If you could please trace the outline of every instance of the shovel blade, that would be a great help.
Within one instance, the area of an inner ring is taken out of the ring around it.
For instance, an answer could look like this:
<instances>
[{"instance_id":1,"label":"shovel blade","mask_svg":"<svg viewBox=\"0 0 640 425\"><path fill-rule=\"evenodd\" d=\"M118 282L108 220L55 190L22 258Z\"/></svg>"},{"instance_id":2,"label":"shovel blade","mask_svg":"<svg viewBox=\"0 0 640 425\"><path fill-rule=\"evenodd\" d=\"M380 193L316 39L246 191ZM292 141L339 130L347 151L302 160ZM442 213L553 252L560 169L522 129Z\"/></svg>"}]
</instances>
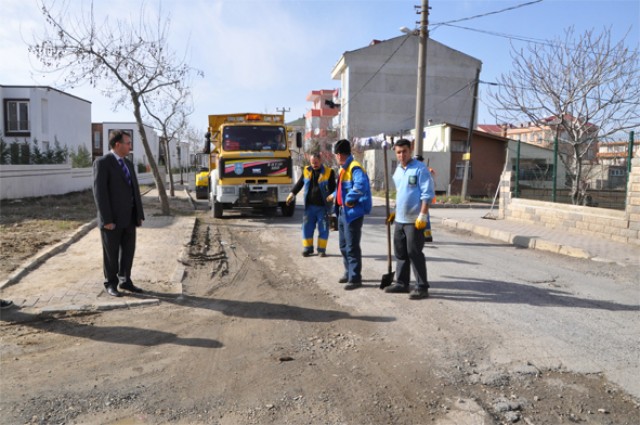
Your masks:
<instances>
[{"instance_id":1,"label":"shovel blade","mask_svg":"<svg viewBox=\"0 0 640 425\"><path fill-rule=\"evenodd\" d=\"M380 285L380 289L383 289L391 285L392 284L394 275L392 271L391 273L384 274L382 277Z\"/></svg>"}]
</instances>

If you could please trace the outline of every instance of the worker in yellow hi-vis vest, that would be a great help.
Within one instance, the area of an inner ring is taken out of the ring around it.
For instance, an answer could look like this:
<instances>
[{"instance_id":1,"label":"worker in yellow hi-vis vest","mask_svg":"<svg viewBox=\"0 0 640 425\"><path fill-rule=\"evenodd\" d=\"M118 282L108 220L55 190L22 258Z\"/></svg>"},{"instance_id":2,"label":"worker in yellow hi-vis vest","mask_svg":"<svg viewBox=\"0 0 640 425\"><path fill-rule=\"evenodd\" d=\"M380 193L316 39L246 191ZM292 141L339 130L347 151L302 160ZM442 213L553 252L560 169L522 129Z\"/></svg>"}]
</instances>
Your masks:
<instances>
[{"instance_id":1,"label":"worker in yellow hi-vis vest","mask_svg":"<svg viewBox=\"0 0 640 425\"><path fill-rule=\"evenodd\" d=\"M326 201L327 197L336 190L336 181L333 169L324 166L321 161L320 152L312 152L309 158L310 164L303 169L303 174L294 186L287 198L287 204L291 203L298 192L304 188L304 212L302 228L302 243L303 247L302 256L307 257L314 253L314 232L317 226L318 231L317 244L317 252L320 257L326 257L326 250L329 234L330 218L333 204Z\"/></svg>"}]
</instances>

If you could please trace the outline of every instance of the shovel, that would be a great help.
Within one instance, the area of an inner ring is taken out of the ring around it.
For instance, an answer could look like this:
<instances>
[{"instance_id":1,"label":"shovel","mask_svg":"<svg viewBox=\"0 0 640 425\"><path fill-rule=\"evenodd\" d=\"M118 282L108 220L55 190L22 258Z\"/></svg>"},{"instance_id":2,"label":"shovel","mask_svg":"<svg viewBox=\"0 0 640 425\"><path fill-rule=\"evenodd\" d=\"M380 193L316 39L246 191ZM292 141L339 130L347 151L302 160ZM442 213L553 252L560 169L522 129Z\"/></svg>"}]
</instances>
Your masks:
<instances>
[{"instance_id":1,"label":"shovel","mask_svg":"<svg viewBox=\"0 0 640 425\"><path fill-rule=\"evenodd\" d=\"M387 236L387 253L388 273L384 274L382 277L380 285L380 289L383 289L392 284L394 275L392 270L391 249L391 223L389 223L388 218L390 214L389 195L389 180L387 166L387 148L383 146L384 171L385 185L385 195L386 215L385 219Z\"/></svg>"}]
</instances>

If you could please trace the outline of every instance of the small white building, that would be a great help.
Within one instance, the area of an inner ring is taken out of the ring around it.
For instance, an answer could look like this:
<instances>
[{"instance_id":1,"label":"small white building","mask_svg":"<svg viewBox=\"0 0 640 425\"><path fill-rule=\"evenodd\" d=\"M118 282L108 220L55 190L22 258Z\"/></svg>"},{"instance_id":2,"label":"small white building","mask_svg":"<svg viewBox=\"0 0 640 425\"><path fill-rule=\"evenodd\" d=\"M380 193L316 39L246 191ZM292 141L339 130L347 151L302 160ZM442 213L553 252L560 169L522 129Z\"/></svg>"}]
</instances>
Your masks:
<instances>
[{"instance_id":1,"label":"small white building","mask_svg":"<svg viewBox=\"0 0 640 425\"><path fill-rule=\"evenodd\" d=\"M2 115L0 122L0 134L6 143L11 143L15 141L32 143L37 140L40 150L53 149L57 140L61 148L67 147L70 152L77 152L78 147L82 145L90 152L91 148L91 102L47 86L20 86L0 85L0 111Z\"/></svg>"}]
</instances>

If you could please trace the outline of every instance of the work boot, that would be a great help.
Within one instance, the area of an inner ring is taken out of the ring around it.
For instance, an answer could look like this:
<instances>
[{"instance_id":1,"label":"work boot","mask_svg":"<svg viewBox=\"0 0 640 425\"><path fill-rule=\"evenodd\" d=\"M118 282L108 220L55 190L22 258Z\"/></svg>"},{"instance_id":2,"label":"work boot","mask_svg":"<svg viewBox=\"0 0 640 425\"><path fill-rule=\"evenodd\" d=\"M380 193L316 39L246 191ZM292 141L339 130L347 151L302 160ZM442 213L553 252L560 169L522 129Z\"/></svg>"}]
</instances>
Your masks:
<instances>
[{"instance_id":1,"label":"work boot","mask_svg":"<svg viewBox=\"0 0 640 425\"><path fill-rule=\"evenodd\" d=\"M421 288L417 287L410 293L409 297L410 299L415 300L427 298L429 297L428 290L428 288Z\"/></svg>"},{"instance_id":2,"label":"work boot","mask_svg":"<svg viewBox=\"0 0 640 425\"><path fill-rule=\"evenodd\" d=\"M410 286L402 284L396 283L392 285L385 288L385 292L388 293L409 293L409 287Z\"/></svg>"},{"instance_id":3,"label":"work boot","mask_svg":"<svg viewBox=\"0 0 640 425\"><path fill-rule=\"evenodd\" d=\"M356 289L362 286L362 285L361 281L351 281L353 282L348 282L344 287L345 290L351 290Z\"/></svg>"}]
</instances>

